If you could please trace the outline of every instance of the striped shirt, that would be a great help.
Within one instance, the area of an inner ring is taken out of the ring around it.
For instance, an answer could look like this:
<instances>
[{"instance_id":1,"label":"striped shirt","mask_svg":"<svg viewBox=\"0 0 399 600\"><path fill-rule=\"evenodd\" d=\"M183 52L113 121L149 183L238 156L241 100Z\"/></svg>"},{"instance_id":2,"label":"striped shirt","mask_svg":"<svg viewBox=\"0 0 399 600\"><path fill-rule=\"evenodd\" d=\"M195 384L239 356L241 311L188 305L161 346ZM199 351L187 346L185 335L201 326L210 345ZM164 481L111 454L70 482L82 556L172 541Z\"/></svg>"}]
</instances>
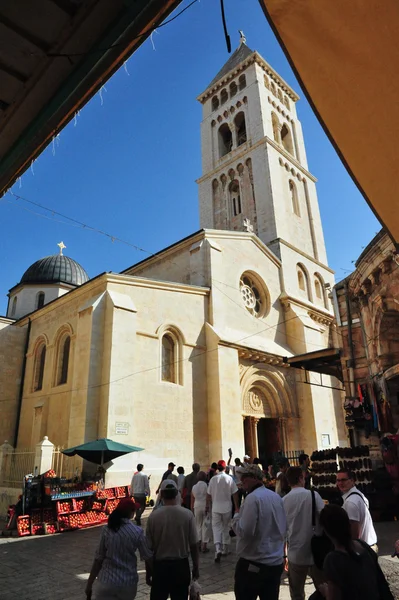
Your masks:
<instances>
[{"instance_id":1,"label":"striped shirt","mask_svg":"<svg viewBox=\"0 0 399 600\"><path fill-rule=\"evenodd\" d=\"M123 519L120 529L116 532L107 526L102 529L102 534L95 558L102 561L102 567L98 576L98 580L103 584L119 587L126 587L136 584L138 580L136 550L139 550L140 556L142 560L147 560L152 557L152 553L146 541L143 530L135 525L128 519Z\"/></svg>"}]
</instances>

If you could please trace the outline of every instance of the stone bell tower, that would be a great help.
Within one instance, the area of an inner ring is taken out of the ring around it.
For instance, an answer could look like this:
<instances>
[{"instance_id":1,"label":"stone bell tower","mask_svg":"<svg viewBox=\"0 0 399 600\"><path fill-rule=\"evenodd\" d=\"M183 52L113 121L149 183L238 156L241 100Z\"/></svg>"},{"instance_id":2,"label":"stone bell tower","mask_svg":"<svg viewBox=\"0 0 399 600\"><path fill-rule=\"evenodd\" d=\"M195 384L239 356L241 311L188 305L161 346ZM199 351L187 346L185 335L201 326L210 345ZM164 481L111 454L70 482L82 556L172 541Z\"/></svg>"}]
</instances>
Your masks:
<instances>
[{"instance_id":1,"label":"stone bell tower","mask_svg":"<svg viewBox=\"0 0 399 600\"><path fill-rule=\"evenodd\" d=\"M199 181L200 224L204 228L253 231L283 261L281 244L286 244L325 267L327 261L314 177L308 170L302 130L296 111L297 94L266 62L257 52L249 49L242 34L240 45L198 99L203 107L203 120L201 125L202 165L203 174Z\"/></svg>"}]
</instances>

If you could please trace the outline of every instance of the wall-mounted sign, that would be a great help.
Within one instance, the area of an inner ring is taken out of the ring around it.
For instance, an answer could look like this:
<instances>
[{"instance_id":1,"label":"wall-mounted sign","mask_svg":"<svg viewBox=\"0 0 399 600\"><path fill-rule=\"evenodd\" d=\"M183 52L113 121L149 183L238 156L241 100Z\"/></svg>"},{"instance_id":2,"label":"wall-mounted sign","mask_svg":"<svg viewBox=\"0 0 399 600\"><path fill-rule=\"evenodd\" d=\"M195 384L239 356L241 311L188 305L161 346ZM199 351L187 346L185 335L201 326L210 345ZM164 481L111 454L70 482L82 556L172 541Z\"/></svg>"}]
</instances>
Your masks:
<instances>
[{"instance_id":1,"label":"wall-mounted sign","mask_svg":"<svg viewBox=\"0 0 399 600\"><path fill-rule=\"evenodd\" d=\"M330 446L330 435L328 434L321 434L321 444L323 448L329 448Z\"/></svg>"},{"instance_id":2,"label":"wall-mounted sign","mask_svg":"<svg viewBox=\"0 0 399 600\"><path fill-rule=\"evenodd\" d=\"M116 422L115 425L115 434L118 435L128 435L129 431L129 423L125 422Z\"/></svg>"}]
</instances>

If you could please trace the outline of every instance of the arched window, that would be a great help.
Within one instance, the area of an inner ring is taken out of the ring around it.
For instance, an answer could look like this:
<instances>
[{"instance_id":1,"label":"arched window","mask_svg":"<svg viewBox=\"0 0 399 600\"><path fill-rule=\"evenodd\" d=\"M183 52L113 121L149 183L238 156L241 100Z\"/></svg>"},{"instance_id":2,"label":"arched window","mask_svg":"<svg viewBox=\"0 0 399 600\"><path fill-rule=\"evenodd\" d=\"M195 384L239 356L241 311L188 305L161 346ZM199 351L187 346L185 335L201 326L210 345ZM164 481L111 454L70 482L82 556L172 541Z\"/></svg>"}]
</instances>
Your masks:
<instances>
[{"instance_id":1,"label":"arched window","mask_svg":"<svg viewBox=\"0 0 399 600\"><path fill-rule=\"evenodd\" d=\"M43 292L39 292L37 296L37 309L39 309L43 307L45 302L45 293Z\"/></svg>"},{"instance_id":2,"label":"arched window","mask_svg":"<svg viewBox=\"0 0 399 600\"><path fill-rule=\"evenodd\" d=\"M69 335L66 334L61 337L58 344L57 361L56 386L67 383L68 375L69 359L70 351L71 339Z\"/></svg>"},{"instance_id":3,"label":"arched window","mask_svg":"<svg viewBox=\"0 0 399 600\"><path fill-rule=\"evenodd\" d=\"M277 116L273 111L272 114L272 123L274 140L278 143L280 143L280 133L279 129L280 129L279 121Z\"/></svg>"},{"instance_id":4,"label":"arched window","mask_svg":"<svg viewBox=\"0 0 399 600\"><path fill-rule=\"evenodd\" d=\"M167 333L162 336L162 380L173 383L177 383L176 378L176 343L170 334Z\"/></svg>"},{"instance_id":5,"label":"arched window","mask_svg":"<svg viewBox=\"0 0 399 600\"><path fill-rule=\"evenodd\" d=\"M239 90L243 90L246 86L246 77L243 73L239 78L238 83L239 81Z\"/></svg>"},{"instance_id":6,"label":"arched window","mask_svg":"<svg viewBox=\"0 0 399 600\"><path fill-rule=\"evenodd\" d=\"M272 82L270 88L271 86L271 90L273 94L274 95L276 96L277 95L276 91L276 87L274 83L275 82Z\"/></svg>"},{"instance_id":7,"label":"arched window","mask_svg":"<svg viewBox=\"0 0 399 600\"><path fill-rule=\"evenodd\" d=\"M289 100L287 96L284 96L284 103L287 109L290 110L290 105Z\"/></svg>"},{"instance_id":8,"label":"arched window","mask_svg":"<svg viewBox=\"0 0 399 600\"><path fill-rule=\"evenodd\" d=\"M231 151L233 142L232 137L232 133L228 125L225 123L220 126L218 133L219 141L219 157L223 157Z\"/></svg>"},{"instance_id":9,"label":"arched window","mask_svg":"<svg viewBox=\"0 0 399 600\"><path fill-rule=\"evenodd\" d=\"M283 95L281 89L278 89L278 98L283 104Z\"/></svg>"},{"instance_id":10,"label":"arched window","mask_svg":"<svg viewBox=\"0 0 399 600\"><path fill-rule=\"evenodd\" d=\"M270 89L270 85L268 77L265 74L264 77L264 84L267 89Z\"/></svg>"},{"instance_id":11,"label":"arched window","mask_svg":"<svg viewBox=\"0 0 399 600\"><path fill-rule=\"evenodd\" d=\"M281 142L286 151L290 153L290 154L294 156L294 154L292 138L291 132L287 124L284 124L281 129Z\"/></svg>"},{"instance_id":12,"label":"arched window","mask_svg":"<svg viewBox=\"0 0 399 600\"><path fill-rule=\"evenodd\" d=\"M320 274L315 272L314 276L314 280L315 298L316 303L323 304L327 309L327 298L325 286L324 281Z\"/></svg>"},{"instance_id":13,"label":"arched window","mask_svg":"<svg viewBox=\"0 0 399 600\"><path fill-rule=\"evenodd\" d=\"M232 82L229 87L230 93L230 97L232 97L236 95L238 90L236 82Z\"/></svg>"},{"instance_id":14,"label":"arched window","mask_svg":"<svg viewBox=\"0 0 399 600\"><path fill-rule=\"evenodd\" d=\"M289 180L289 187L293 212L298 216L300 216L300 211L298 195L297 189L295 183L291 180Z\"/></svg>"},{"instance_id":15,"label":"arched window","mask_svg":"<svg viewBox=\"0 0 399 600\"><path fill-rule=\"evenodd\" d=\"M224 104L228 99L228 94L226 89L224 88L221 92L221 104Z\"/></svg>"},{"instance_id":16,"label":"arched window","mask_svg":"<svg viewBox=\"0 0 399 600\"><path fill-rule=\"evenodd\" d=\"M236 134L237 146L241 145L247 141L246 126L245 120L245 116L243 112L241 112L236 115L234 121L236 129Z\"/></svg>"},{"instance_id":17,"label":"arched window","mask_svg":"<svg viewBox=\"0 0 399 600\"><path fill-rule=\"evenodd\" d=\"M229 187L231 204L231 213L233 217L238 216L242 212L240 192L239 184L237 180L231 182Z\"/></svg>"},{"instance_id":18,"label":"arched window","mask_svg":"<svg viewBox=\"0 0 399 600\"><path fill-rule=\"evenodd\" d=\"M309 289L309 280L307 272L303 266L304 265L298 264L297 265L297 269L298 287L301 293L302 291L303 295L306 295L307 300L311 300Z\"/></svg>"},{"instance_id":19,"label":"arched window","mask_svg":"<svg viewBox=\"0 0 399 600\"><path fill-rule=\"evenodd\" d=\"M13 298L11 312L11 317L15 316L16 312L17 304L17 296L16 296Z\"/></svg>"},{"instance_id":20,"label":"arched window","mask_svg":"<svg viewBox=\"0 0 399 600\"><path fill-rule=\"evenodd\" d=\"M38 391L42 389L43 385L43 381L45 365L46 353L46 347L44 342L38 346L35 355L34 369L33 378L33 391Z\"/></svg>"},{"instance_id":21,"label":"arched window","mask_svg":"<svg viewBox=\"0 0 399 600\"><path fill-rule=\"evenodd\" d=\"M261 278L253 272L244 272L241 277L239 284L242 302L249 313L258 318L262 318L269 312L270 306L270 296L266 286Z\"/></svg>"},{"instance_id":22,"label":"arched window","mask_svg":"<svg viewBox=\"0 0 399 600\"><path fill-rule=\"evenodd\" d=\"M300 270L299 269L297 273L298 277L298 285L300 290L305 291L306 291L306 286L305 277L302 271Z\"/></svg>"},{"instance_id":23,"label":"arched window","mask_svg":"<svg viewBox=\"0 0 399 600\"><path fill-rule=\"evenodd\" d=\"M212 108L213 112L215 110L219 107L219 100L218 96L214 96L212 99Z\"/></svg>"}]
</instances>

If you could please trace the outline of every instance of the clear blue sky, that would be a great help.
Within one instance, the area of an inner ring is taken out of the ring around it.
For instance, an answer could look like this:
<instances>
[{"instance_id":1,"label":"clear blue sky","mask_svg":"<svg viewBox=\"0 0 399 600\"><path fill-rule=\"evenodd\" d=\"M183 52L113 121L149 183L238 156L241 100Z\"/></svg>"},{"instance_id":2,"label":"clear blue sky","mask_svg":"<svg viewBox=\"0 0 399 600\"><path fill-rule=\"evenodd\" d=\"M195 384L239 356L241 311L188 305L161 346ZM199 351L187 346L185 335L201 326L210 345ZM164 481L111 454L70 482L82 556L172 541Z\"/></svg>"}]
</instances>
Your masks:
<instances>
[{"instance_id":1,"label":"clear blue sky","mask_svg":"<svg viewBox=\"0 0 399 600\"><path fill-rule=\"evenodd\" d=\"M107 83L102 100L97 94L82 111L75 127L73 122L62 132L54 154L51 144L34 164L34 175L29 169L12 190L31 200L45 205L152 252L157 251L199 229L197 190L195 179L201 175L200 136L201 106L196 100L228 58L221 22L219 3L214 0L201 0L173 22L153 34L154 49L149 38L127 63L129 77L123 68ZM233 49L238 45L238 29L244 30L249 48L258 51L301 96L297 106L303 128L310 171L318 178L318 194L330 267L335 268L337 280L342 279L365 245L370 241L380 226L343 167L313 114L256 0L226 0L226 16ZM16 202L8 193L0 203L0 218L2 223L0 313L5 315L7 290L17 283L27 267L37 259L58 252L56 244L63 239L67 247L65 253L81 263L92 277L103 271L120 271L148 255L93 232L58 222L26 211L44 212L28 204ZM178 10L189 3L185 0Z\"/></svg>"}]
</instances>

